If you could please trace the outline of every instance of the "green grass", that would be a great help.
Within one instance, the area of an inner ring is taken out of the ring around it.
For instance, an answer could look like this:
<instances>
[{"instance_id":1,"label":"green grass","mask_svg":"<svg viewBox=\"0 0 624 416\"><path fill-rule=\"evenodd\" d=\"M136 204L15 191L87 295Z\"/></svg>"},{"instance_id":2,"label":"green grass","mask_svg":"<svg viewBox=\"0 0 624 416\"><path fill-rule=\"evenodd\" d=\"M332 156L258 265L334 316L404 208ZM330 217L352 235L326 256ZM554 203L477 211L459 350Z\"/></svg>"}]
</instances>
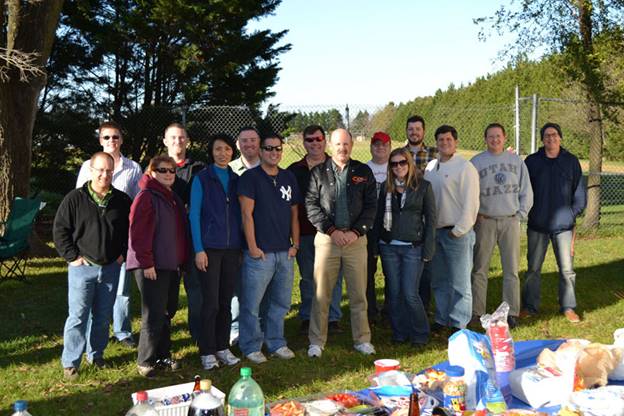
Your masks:
<instances>
[{"instance_id":1,"label":"green grass","mask_svg":"<svg viewBox=\"0 0 624 416\"><path fill-rule=\"evenodd\" d=\"M113 367L99 372L84 364L77 382L63 381L60 360L62 348L62 330L66 314L66 268L61 259L42 259L30 260L27 283L11 281L0 284L0 293L2 330L0 336L0 414L10 414L9 404L18 399L29 400L32 415L66 415L87 413L93 415L123 415L130 406L130 394L135 391L191 381L195 374L211 378L216 386L226 393L238 377L239 366L208 372L201 370L197 348L191 342L186 323L186 297L181 288L180 309L174 319L173 352L183 365L181 372L147 380L137 375L135 367L136 351L117 345L110 345L106 351L106 358ZM577 243L576 258L578 310L585 319L576 326L568 323L558 314L556 265L550 250L544 266L543 307L541 315L523 322L512 334L516 340L568 337L586 338L600 342L611 343L613 331L623 325L624 303L613 295L613 290L621 290L624 271L624 237L620 227L609 237L579 239ZM298 321L296 317L299 297L296 283L292 309L286 319L286 337L298 357L288 362L272 359L260 366L252 365L254 376L262 387L268 400L273 400L347 388L362 388L368 385L367 377L373 372L373 358L363 356L353 351L350 332L330 338L322 359L310 359L306 357L307 339L298 335ZM390 330L377 327L373 330L373 340L378 352L376 358L397 358L405 370L416 371L446 359L446 339L435 338L424 351L415 352L408 346L390 345ZM492 263L488 310L493 310L501 299L501 271L497 256ZM132 309L134 314L133 329L138 332L140 323L138 298L135 294ZM343 301L343 326L348 329L348 301ZM382 276L378 274L378 299L382 298ZM526 268L526 259L522 259L521 274ZM522 254L527 251L523 240Z\"/></svg>"}]
</instances>

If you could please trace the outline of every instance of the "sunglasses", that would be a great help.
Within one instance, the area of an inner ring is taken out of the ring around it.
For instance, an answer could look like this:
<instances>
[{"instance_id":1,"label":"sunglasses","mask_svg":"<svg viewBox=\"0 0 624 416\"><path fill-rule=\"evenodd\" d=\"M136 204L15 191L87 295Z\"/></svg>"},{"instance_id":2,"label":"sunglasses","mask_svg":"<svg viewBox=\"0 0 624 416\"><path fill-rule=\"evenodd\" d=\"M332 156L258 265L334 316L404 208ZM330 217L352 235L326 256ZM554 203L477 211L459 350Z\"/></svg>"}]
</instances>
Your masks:
<instances>
[{"instance_id":1,"label":"sunglasses","mask_svg":"<svg viewBox=\"0 0 624 416\"><path fill-rule=\"evenodd\" d=\"M317 142L323 142L324 140L323 138L319 137L307 137L303 139L308 143Z\"/></svg>"},{"instance_id":2,"label":"sunglasses","mask_svg":"<svg viewBox=\"0 0 624 416\"><path fill-rule=\"evenodd\" d=\"M274 151L281 152L282 152L283 148L281 145L276 146L264 145L266 146L261 146L262 149L268 152Z\"/></svg>"},{"instance_id":3,"label":"sunglasses","mask_svg":"<svg viewBox=\"0 0 624 416\"><path fill-rule=\"evenodd\" d=\"M120 138L120 136L118 135L114 135L108 136L110 135L106 135L102 136L102 138L103 140L108 141L110 139L115 140L119 140Z\"/></svg>"},{"instance_id":4,"label":"sunglasses","mask_svg":"<svg viewBox=\"0 0 624 416\"><path fill-rule=\"evenodd\" d=\"M174 168L166 168L163 167L159 168L154 169L154 171L163 174L167 173L174 174L176 173L176 169Z\"/></svg>"},{"instance_id":5,"label":"sunglasses","mask_svg":"<svg viewBox=\"0 0 624 416\"><path fill-rule=\"evenodd\" d=\"M408 165L408 161L405 159L398 161L392 161L390 162L390 166L393 168L400 166L406 166Z\"/></svg>"}]
</instances>

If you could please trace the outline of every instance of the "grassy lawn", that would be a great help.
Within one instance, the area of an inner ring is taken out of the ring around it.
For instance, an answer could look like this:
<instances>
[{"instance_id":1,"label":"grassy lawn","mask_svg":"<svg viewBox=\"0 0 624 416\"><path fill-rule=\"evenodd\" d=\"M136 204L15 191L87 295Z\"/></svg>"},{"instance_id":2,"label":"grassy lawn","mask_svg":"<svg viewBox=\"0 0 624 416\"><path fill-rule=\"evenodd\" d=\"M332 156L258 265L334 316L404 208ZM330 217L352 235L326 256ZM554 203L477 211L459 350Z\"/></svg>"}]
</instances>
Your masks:
<instances>
[{"instance_id":1,"label":"grassy lawn","mask_svg":"<svg viewBox=\"0 0 624 416\"><path fill-rule=\"evenodd\" d=\"M208 372L201 370L197 348L192 344L186 323L186 296L181 288L181 308L174 320L173 351L184 367L180 372L160 376L151 380L142 379L135 370L136 351L117 345L110 345L105 354L112 368L98 371L84 364L77 382L63 381L60 360L62 348L62 330L66 314L66 266L59 258L40 258L29 261L28 283L11 281L0 284L0 303L4 305L1 311L0 356L0 414L10 414L9 404L18 399L30 400L31 413L35 415L64 415L84 413L95 415L123 415L130 406L130 394L135 391L191 381L195 374L211 378L220 389L227 392L238 377L239 366ZM613 291L624 289L622 278L624 274L624 237L620 226L618 231L601 237L583 238L577 242L576 258L578 310L584 318L582 323L575 325L567 323L558 312L556 264L550 250L544 268L542 315L522 322L512 333L516 340L568 337L586 338L610 344L613 331L624 325L624 302L614 296ZM307 338L298 335L299 322L296 317L299 296L297 287L293 295L293 307L286 320L286 336L298 357L290 361L271 359L268 363L252 366L254 374L269 400L349 388L362 388L368 385L367 378L373 371L374 358L362 356L353 350L349 332L331 337L322 359L310 359L306 356ZM389 328L377 326L373 330L373 342L378 352L376 358L397 358L405 370L416 371L446 359L446 339L434 338L425 351L415 352L408 346L391 345ZM491 267L489 310L494 310L501 298L501 270L496 257ZM133 298L134 332L138 332L140 324L138 297ZM349 329L347 300L343 304L343 327ZM379 299L383 298L382 278L380 273L377 277ZM521 271L526 270L526 259L522 260ZM522 253L527 252L524 241Z\"/></svg>"}]
</instances>

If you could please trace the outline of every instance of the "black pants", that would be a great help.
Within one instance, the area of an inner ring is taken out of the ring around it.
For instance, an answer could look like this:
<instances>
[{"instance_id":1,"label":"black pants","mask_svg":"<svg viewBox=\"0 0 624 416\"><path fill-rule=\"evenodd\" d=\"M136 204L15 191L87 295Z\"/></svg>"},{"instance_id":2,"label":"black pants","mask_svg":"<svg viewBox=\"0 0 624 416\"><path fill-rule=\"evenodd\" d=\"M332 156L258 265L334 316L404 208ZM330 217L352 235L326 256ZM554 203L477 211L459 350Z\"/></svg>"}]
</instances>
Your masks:
<instances>
[{"instance_id":1,"label":"black pants","mask_svg":"<svg viewBox=\"0 0 624 416\"><path fill-rule=\"evenodd\" d=\"M206 272L197 271L202 291L203 300L201 314L201 332L199 338L199 349L200 355L212 355L229 347L229 343L231 320L231 301L234 289L239 278L239 272L241 264L241 252L237 249L207 249L206 253L208 257L208 267Z\"/></svg>"},{"instance_id":2,"label":"black pants","mask_svg":"<svg viewBox=\"0 0 624 416\"><path fill-rule=\"evenodd\" d=\"M425 312L428 313L430 309L431 297L431 261L424 263L423 271L421 277L419 289L419 294L422 300Z\"/></svg>"},{"instance_id":3,"label":"black pants","mask_svg":"<svg viewBox=\"0 0 624 416\"><path fill-rule=\"evenodd\" d=\"M134 274L141 296L142 311L141 322L141 329L138 348L138 364L144 366L154 365L157 359L170 358L171 336L171 320L177 311L180 280L180 275L178 271L156 270L157 278L153 280L144 278L143 269L136 269Z\"/></svg>"}]
</instances>

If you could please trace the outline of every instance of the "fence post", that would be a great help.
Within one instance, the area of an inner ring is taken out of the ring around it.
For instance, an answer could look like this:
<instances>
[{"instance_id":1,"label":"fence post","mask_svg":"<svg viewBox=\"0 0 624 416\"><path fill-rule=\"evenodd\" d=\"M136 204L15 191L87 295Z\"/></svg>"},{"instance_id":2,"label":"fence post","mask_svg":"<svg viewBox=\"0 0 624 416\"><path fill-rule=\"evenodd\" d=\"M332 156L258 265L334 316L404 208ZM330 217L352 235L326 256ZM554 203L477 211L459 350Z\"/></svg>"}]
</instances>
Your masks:
<instances>
[{"instance_id":1,"label":"fence post","mask_svg":"<svg viewBox=\"0 0 624 416\"><path fill-rule=\"evenodd\" d=\"M346 127L349 132L350 130L350 122L349 107L347 103L345 108L346 120Z\"/></svg>"},{"instance_id":2,"label":"fence post","mask_svg":"<svg viewBox=\"0 0 624 416\"><path fill-rule=\"evenodd\" d=\"M185 108L181 108L181 124L186 127L186 110Z\"/></svg>"},{"instance_id":3,"label":"fence post","mask_svg":"<svg viewBox=\"0 0 624 416\"><path fill-rule=\"evenodd\" d=\"M519 156L521 153L521 148L520 150L521 145L520 140L520 94L519 87L517 84L515 87L515 144L516 152Z\"/></svg>"},{"instance_id":4,"label":"fence post","mask_svg":"<svg viewBox=\"0 0 624 416\"><path fill-rule=\"evenodd\" d=\"M537 94L533 94L532 99L532 109L531 132L531 153L535 153L536 149L536 136L537 128L538 106L539 101Z\"/></svg>"}]
</instances>

